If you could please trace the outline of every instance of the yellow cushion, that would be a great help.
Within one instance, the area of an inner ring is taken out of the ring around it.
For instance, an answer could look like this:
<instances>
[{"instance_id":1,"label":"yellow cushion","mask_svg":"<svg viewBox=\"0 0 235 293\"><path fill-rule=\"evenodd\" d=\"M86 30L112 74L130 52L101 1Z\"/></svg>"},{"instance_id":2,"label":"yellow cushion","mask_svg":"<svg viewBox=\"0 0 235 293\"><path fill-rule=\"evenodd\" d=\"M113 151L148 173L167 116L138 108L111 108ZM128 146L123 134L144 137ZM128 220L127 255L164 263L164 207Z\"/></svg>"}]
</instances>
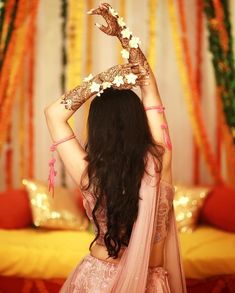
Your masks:
<instances>
[{"instance_id":1,"label":"yellow cushion","mask_svg":"<svg viewBox=\"0 0 235 293\"><path fill-rule=\"evenodd\" d=\"M235 233L230 233L210 227L205 226L201 226L194 231L194 232L190 234L184 233L180 234L181 246L182 254L186 277L189 278L193 278L197 279L209 277L214 275L229 274L235 274Z\"/></svg>"},{"instance_id":2,"label":"yellow cushion","mask_svg":"<svg viewBox=\"0 0 235 293\"><path fill-rule=\"evenodd\" d=\"M0 230L0 275L7 276L14 276L49 279L52 278L66 278L71 270L78 264L85 255L89 253L89 246L94 237L92 233L86 231L82 232L74 231L54 231L38 229L24 229L20 230Z\"/></svg>"},{"instance_id":3,"label":"yellow cushion","mask_svg":"<svg viewBox=\"0 0 235 293\"><path fill-rule=\"evenodd\" d=\"M202 206L205 199L207 195L211 188L204 186L192 186L179 184L175 184L175 189L174 204L176 217L177 227L179 232L184 232L191 233L196 229L199 215Z\"/></svg>"},{"instance_id":4,"label":"yellow cushion","mask_svg":"<svg viewBox=\"0 0 235 293\"><path fill-rule=\"evenodd\" d=\"M73 192L65 188L61 187L55 187L55 194L54 198L48 189L48 185L35 180L23 179L22 182L25 186L28 192L30 202L32 211L33 221L34 225L38 227L50 229L77 230L82 231L87 229L88 223L87 217L78 209L75 198Z\"/></svg>"}]
</instances>

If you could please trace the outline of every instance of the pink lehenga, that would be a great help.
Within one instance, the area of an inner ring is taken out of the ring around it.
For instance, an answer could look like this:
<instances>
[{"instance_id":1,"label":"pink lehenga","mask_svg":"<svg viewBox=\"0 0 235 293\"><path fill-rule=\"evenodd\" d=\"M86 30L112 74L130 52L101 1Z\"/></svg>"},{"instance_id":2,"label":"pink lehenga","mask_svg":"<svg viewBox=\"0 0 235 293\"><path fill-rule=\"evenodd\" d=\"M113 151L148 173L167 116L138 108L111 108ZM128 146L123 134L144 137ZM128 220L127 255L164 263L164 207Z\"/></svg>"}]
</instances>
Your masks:
<instances>
[{"instance_id":1,"label":"pink lehenga","mask_svg":"<svg viewBox=\"0 0 235 293\"><path fill-rule=\"evenodd\" d=\"M173 186L162 180L156 175L154 159L148 155L147 171L143 177L141 184L138 216L133 228L128 246L124 251L118 264L107 261L98 259L90 254L86 256L82 260L69 276L60 291L60 293L138 293L185 293L186 289L175 222L173 203L174 190ZM164 267L150 267L149 264L151 249L154 243L164 241ZM97 217L100 227L100 236L96 243L100 245L104 245L103 239L106 227L105 220L105 209L99 211ZM91 212L94 206L94 197L90 194L86 192L84 195L84 206L88 216L93 223Z\"/></svg>"}]
</instances>

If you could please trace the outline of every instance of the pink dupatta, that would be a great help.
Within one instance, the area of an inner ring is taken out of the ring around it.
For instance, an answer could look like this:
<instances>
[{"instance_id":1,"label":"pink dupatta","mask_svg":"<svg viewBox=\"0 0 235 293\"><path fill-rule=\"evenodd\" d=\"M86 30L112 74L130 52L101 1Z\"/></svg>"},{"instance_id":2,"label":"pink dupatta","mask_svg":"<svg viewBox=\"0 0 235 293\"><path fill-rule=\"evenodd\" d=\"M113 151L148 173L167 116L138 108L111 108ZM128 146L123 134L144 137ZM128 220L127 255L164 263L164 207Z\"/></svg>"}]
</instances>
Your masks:
<instances>
[{"instance_id":1,"label":"pink dupatta","mask_svg":"<svg viewBox=\"0 0 235 293\"><path fill-rule=\"evenodd\" d=\"M148 157L147 170L142 180L140 191L140 197L143 199L139 201L139 210L137 219L133 227L131 237L128 246L124 252L118 265L117 272L108 287L104 291L104 293L123 293L132 292L145 293L147 278L151 248L153 244L154 230L154 225L157 215L160 184L162 184L156 176L154 160ZM169 284L172 293L185 293L186 289L184 276L182 266L175 222L174 212L172 212L170 221L168 234L165 247L165 268L169 274Z\"/></svg>"}]
</instances>

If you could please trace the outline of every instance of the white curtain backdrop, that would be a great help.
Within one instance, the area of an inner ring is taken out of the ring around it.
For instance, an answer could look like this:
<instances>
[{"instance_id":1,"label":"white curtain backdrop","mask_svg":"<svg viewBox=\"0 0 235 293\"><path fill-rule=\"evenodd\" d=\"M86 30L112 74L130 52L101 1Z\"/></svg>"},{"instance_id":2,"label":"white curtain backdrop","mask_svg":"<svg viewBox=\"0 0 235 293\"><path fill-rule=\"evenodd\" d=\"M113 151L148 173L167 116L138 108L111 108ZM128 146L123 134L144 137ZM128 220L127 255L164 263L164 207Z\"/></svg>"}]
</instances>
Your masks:
<instances>
[{"instance_id":1,"label":"white curtain backdrop","mask_svg":"<svg viewBox=\"0 0 235 293\"><path fill-rule=\"evenodd\" d=\"M192 184L193 164L192 156L193 148L192 129L184 98L176 60L175 49L173 45L166 0L158 0L157 19L156 24L157 48L156 52L157 58L157 64L154 70L162 99L166 109L166 113L173 145L173 174L174 182ZM35 174L37 179L46 181L48 172L48 161L50 157L49 147L51 143L44 116L44 107L60 96L61 56L62 38L61 33L60 0L40 0L37 22L38 29L37 36L35 95L35 160ZM202 86L203 90L202 103L205 120L210 141L215 149L215 91L214 76L211 61L211 55L208 51L207 30L204 30L203 45L203 56L202 67L203 71ZM93 74L102 71L118 62L118 41L114 38L106 36L94 26L93 30L92 53ZM126 22L136 36L140 37L143 51L147 53L149 36L148 28L149 20L149 1L135 0L126 0ZM195 18L196 0L186 0L186 7L191 49L191 55L194 61L195 51ZM84 116L84 106L76 112L76 127L75 132L82 141L85 121ZM203 158L200 159L201 184L209 184L213 182ZM84 69L83 73L85 77L85 48L86 34L84 30L84 48L83 53ZM119 6L119 0L108 1L117 11ZM15 168L14 185L19 186L17 168ZM235 16L235 2L231 1L232 20ZM0 176L0 188L4 190L3 176ZM94 17L93 23L101 22L100 18ZM98 5L100 1L94 0L94 7ZM18 165L18 158L14 158L14 164ZM69 186L73 185L72 181L68 178ZM58 160L57 169L60 170L60 164ZM59 175L56 184L60 184Z\"/></svg>"}]
</instances>

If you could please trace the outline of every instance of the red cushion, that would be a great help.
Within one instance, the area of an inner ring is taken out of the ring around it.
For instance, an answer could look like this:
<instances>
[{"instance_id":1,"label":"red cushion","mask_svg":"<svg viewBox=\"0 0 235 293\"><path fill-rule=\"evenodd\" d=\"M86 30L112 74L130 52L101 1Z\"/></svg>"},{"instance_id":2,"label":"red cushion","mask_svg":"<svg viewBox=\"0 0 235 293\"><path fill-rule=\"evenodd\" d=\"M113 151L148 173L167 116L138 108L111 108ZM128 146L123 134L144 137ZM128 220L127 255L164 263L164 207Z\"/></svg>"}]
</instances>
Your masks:
<instances>
[{"instance_id":1,"label":"red cushion","mask_svg":"<svg viewBox=\"0 0 235 293\"><path fill-rule=\"evenodd\" d=\"M213 188L208 194L203 206L201 214L203 221L222 229L232 232L235 232L235 189L224 185L218 185Z\"/></svg>"},{"instance_id":2,"label":"red cushion","mask_svg":"<svg viewBox=\"0 0 235 293\"><path fill-rule=\"evenodd\" d=\"M9 190L2 192L0 192L0 228L3 229L11 229L24 228L32 224L32 217L30 205L28 197L27 191L23 189L18 189L20 190Z\"/></svg>"}]
</instances>

